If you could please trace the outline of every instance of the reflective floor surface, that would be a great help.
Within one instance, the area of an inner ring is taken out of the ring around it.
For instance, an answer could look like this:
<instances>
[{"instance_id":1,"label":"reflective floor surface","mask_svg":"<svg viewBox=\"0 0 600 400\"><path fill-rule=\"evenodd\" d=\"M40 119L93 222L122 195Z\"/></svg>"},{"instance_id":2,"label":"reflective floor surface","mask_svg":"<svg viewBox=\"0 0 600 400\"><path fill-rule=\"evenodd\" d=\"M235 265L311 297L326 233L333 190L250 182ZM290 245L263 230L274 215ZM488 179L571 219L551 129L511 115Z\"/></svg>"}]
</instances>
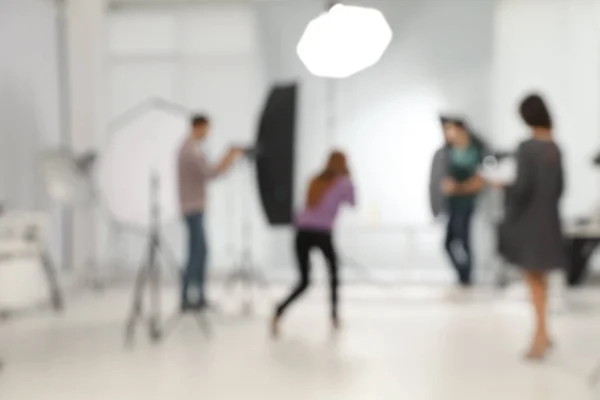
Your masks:
<instances>
[{"instance_id":1,"label":"reflective floor surface","mask_svg":"<svg viewBox=\"0 0 600 400\"><path fill-rule=\"evenodd\" d=\"M343 289L343 331L337 335L331 333L327 322L326 291L317 287L289 313L282 327L282 338L272 342L267 333L269 306L284 292L279 288L257 293L254 316L246 317L237 314L241 294L227 293L213 296L222 309L209 317L213 337L207 338L192 318L185 318L162 344L153 345L148 342L145 329L139 329L135 346L127 349L123 344L124 319L129 308L130 294L123 289L72 299L64 316L32 315L0 325L0 352L7 363L0 377L0 400L37 400L45 398L65 400L167 400L176 399L395 400L518 400L582 400L600 398L586 382L586 377L600 357L600 296L591 291L571 294L566 305L552 315L557 348L545 363L527 363L522 358L531 328L529 308L518 291L502 293L487 288L466 294L443 288L401 288L352 287ZM168 290L165 296L174 299L174 293ZM164 317L172 307L164 306Z\"/></svg>"}]
</instances>

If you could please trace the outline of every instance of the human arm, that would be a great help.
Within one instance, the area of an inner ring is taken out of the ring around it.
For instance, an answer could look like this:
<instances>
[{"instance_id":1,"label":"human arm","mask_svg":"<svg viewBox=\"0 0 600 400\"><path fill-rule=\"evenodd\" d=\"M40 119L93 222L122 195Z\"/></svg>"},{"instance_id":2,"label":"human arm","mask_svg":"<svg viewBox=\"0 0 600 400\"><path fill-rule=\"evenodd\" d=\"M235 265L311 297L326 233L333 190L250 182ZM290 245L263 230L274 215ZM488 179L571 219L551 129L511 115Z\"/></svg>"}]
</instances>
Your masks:
<instances>
[{"instance_id":1,"label":"human arm","mask_svg":"<svg viewBox=\"0 0 600 400\"><path fill-rule=\"evenodd\" d=\"M464 182L456 185L454 194L463 195L470 195L475 194L482 190L486 183L482 176L478 174L476 174Z\"/></svg>"},{"instance_id":2,"label":"human arm","mask_svg":"<svg viewBox=\"0 0 600 400\"><path fill-rule=\"evenodd\" d=\"M223 156L220 161L216 164L212 166L207 164L203 157L199 157L198 160L199 164L204 176L208 179L213 179L223 174L228 171L235 161L243 154L243 149L236 147L231 147Z\"/></svg>"},{"instance_id":3,"label":"human arm","mask_svg":"<svg viewBox=\"0 0 600 400\"><path fill-rule=\"evenodd\" d=\"M216 176L220 175L226 172L233 164L243 153L243 149L236 147L231 147L225 154L215 168Z\"/></svg>"}]
</instances>

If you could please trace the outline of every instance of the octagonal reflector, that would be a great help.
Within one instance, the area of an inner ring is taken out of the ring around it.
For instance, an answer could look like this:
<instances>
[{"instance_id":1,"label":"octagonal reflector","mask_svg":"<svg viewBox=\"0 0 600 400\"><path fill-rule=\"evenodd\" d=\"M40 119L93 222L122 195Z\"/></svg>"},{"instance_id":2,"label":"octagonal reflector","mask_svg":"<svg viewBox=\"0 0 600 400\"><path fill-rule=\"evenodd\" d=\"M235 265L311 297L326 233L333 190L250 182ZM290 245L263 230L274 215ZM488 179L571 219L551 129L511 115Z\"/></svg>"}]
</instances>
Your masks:
<instances>
[{"instance_id":1,"label":"octagonal reflector","mask_svg":"<svg viewBox=\"0 0 600 400\"><path fill-rule=\"evenodd\" d=\"M178 152L189 132L189 114L183 107L160 100L152 100L135 107L118 120L112 130L112 136L100 160L98 167L98 184L103 202L113 218L122 225L132 228L148 229L155 221L162 225L180 218L181 212L177 195L178 184L177 179L177 162ZM160 211L157 222L151 218L151 208L153 200ZM158 189L153 194L152 181L154 177L158 180Z\"/></svg>"},{"instance_id":2,"label":"octagonal reflector","mask_svg":"<svg viewBox=\"0 0 600 400\"><path fill-rule=\"evenodd\" d=\"M393 35L391 29L382 13L377 9L337 4L310 22L298 44L297 49L298 56L312 74L322 77L335 78L346 78L377 63L389 45Z\"/></svg>"}]
</instances>

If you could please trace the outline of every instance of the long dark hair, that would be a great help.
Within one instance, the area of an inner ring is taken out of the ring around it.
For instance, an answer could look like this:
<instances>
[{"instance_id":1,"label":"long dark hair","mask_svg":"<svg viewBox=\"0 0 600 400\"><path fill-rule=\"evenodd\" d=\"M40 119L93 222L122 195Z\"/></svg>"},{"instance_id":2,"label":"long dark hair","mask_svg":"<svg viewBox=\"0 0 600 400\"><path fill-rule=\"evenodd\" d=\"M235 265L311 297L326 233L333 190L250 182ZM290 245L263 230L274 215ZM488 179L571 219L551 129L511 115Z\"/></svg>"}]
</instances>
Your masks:
<instances>
[{"instance_id":1,"label":"long dark hair","mask_svg":"<svg viewBox=\"0 0 600 400\"><path fill-rule=\"evenodd\" d=\"M309 187L307 198L307 207L312 208L317 207L320 203L330 187L336 182L338 178L349 175L347 164L346 157L341 151L333 151L330 155L324 169L316 176L311 181Z\"/></svg>"}]
</instances>

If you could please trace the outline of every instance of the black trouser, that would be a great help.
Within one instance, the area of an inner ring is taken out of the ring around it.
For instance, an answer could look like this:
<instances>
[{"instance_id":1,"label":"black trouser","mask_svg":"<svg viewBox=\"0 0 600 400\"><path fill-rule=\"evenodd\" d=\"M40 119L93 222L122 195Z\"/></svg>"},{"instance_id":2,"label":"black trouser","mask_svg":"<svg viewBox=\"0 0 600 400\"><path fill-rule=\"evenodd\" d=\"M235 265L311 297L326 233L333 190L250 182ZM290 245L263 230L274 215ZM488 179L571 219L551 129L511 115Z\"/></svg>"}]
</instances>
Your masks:
<instances>
[{"instance_id":1,"label":"black trouser","mask_svg":"<svg viewBox=\"0 0 600 400\"><path fill-rule=\"evenodd\" d=\"M306 289L310 283L310 265L309 258L310 252L313 248L317 248L321 250L326 259L329 271L330 282L331 308L331 315L333 319L337 319L338 315L337 311L338 297L338 269L336 252L333 245L331 232L304 230L299 230L296 236L295 247L300 278L298 283L289 296L277 307L276 314L278 317L282 316L288 306L298 298Z\"/></svg>"},{"instance_id":2,"label":"black trouser","mask_svg":"<svg viewBox=\"0 0 600 400\"><path fill-rule=\"evenodd\" d=\"M458 208L450 211L445 242L445 247L452 263L457 272L459 282L464 285L471 284L472 262L472 256L470 242L471 220L473 212L473 208L466 208Z\"/></svg>"}]
</instances>

